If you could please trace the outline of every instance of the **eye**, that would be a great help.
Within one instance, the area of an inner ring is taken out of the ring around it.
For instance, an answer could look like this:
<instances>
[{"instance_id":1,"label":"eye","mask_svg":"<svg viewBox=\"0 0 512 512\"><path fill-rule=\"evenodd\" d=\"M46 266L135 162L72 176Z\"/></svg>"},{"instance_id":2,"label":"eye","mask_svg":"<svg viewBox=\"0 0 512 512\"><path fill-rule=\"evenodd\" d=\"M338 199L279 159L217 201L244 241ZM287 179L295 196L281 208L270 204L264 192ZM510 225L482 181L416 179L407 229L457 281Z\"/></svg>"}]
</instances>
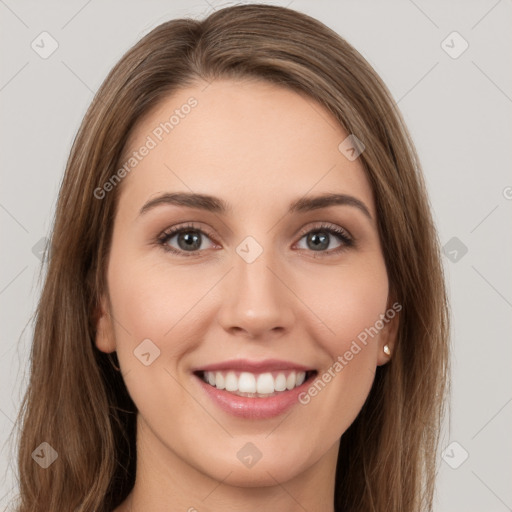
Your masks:
<instances>
[{"instance_id":1,"label":"eye","mask_svg":"<svg viewBox=\"0 0 512 512\"><path fill-rule=\"evenodd\" d=\"M176 226L165 231L158 236L157 243L166 251L182 256L200 256L200 252L206 248L203 245L204 239L213 239L212 235L197 227L193 224L188 224L184 226ZM300 241L305 238L308 249L312 252L326 253L325 256L334 255L354 246L354 240L344 228L328 224L323 224L312 229L302 230ZM342 243L337 247L328 251L323 250L329 248L333 235ZM170 244L175 237L178 248ZM320 256L313 255L315 258Z\"/></svg>"},{"instance_id":2,"label":"eye","mask_svg":"<svg viewBox=\"0 0 512 512\"><path fill-rule=\"evenodd\" d=\"M307 246L313 252L328 253L324 256L334 255L354 246L354 240L344 228L328 224L323 224L312 229L304 230L301 233L302 237L301 240L305 237ZM328 248L332 239L332 236L336 237L342 243L337 247L328 251L323 250ZM319 257L314 255L313 257Z\"/></svg>"},{"instance_id":3,"label":"eye","mask_svg":"<svg viewBox=\"0 0 512 512\"><path fill-rule=\"evenodd\" d=\"M202 245L202 237L210 238L210 236L202 230L196 227L192 224L187 224L189 225L174 227L165 231L158 237L158 242L164 250L176 254L187 256L198 256L197 251L204 248ZM178 249L169 244L173 238L175 238L178 245Z\"/></svg>"}]
</instances>

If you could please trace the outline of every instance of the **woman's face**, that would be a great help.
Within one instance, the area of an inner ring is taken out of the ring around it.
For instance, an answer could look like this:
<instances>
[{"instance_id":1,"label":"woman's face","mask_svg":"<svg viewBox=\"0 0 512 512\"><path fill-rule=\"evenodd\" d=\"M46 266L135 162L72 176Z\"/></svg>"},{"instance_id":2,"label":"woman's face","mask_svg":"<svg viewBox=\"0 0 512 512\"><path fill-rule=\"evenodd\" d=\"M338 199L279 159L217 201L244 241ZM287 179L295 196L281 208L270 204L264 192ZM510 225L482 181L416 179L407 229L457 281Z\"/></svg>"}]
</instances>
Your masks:
<instances>
[{"instance_id":1,"label":"woman's face","mask_svg":"<svg viewBox=\"0 0 512 512\"><path fill-rule=\"evenodd\" d=\"M139 448L162 470L179 466L239 486L276 485L315 468L333 472L340 438L359 413L373 383L376 367L389 359L382 350L385 342L392 346L397 320L381 322L391 304L388 294L388 279L378 234L374 199L359 158L338 147L348 136L322 106L287 89L263 82L218 80L182 90L166 100L138 124L129 141L125 160L132 156L120 192L108 265L108 296L104 297L96 344L105 353L116 349L126 386L138 410ZM342 194L346 199L324 206L314 198L329 194ZM182 233L168 234L173 228L185 228Z\"/></svg>"}]
</instances>

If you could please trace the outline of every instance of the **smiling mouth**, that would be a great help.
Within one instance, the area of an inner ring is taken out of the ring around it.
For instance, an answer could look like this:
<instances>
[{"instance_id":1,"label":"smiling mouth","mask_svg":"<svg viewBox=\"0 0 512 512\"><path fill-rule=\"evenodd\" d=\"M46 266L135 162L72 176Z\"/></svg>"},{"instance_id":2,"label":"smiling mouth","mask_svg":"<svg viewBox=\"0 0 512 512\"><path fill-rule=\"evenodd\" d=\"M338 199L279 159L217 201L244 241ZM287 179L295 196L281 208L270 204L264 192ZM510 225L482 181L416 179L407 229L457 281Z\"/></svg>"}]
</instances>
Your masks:
<instances>
[{"instance_id":1,"label":"smiling mouth","mask_svg":"<svg viewBox=\"0 0 512 512\"><path fill-rule=\"evenodd\" d=\"M256 373L244 371L228 370L218 370L216 371L197 371L193 373L204 382L217 389L222 390L237 396L253 398L267 398L281 394L294 389L315 378L318 373L316 370L305 371L289 370L282 370L267 372Z\"/></svg>"}]
</instances>

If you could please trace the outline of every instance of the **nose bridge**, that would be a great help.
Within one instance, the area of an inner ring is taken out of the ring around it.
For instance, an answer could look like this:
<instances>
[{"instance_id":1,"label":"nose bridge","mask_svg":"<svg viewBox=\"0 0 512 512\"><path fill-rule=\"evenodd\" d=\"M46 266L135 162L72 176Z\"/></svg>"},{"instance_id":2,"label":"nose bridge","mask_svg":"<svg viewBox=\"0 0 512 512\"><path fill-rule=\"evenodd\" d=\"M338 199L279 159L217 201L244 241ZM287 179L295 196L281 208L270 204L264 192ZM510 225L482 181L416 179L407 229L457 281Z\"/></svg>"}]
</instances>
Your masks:
<instances>
[{"instance_id":1,"label":"nose bridge","mask_svg":"<svg viewBox=\"0 0 512 512\"><path fill-rule=\"evenodd\" d=\"M220 318L224 328L229 329L237 328L245 331L252 336L258 336L275 329L288 329L293 323L293 294L286 286L286 275L279 275L284 272L272 247L265 247L252 237L247 237L236 247L233 257L233 269L226 284ZM267 242L272 237L266 237Z\"/></svg>"}]
</instances>

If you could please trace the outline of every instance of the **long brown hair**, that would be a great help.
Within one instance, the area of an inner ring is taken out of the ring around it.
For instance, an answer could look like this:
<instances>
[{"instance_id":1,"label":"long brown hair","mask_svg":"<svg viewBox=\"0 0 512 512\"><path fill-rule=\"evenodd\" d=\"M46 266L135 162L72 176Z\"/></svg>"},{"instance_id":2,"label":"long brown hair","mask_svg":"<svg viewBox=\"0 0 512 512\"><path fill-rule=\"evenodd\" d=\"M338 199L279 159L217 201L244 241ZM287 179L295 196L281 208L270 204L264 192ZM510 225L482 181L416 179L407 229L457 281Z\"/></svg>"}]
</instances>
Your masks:
<instances>
[{"instance_id":1,"label":"long brown hair","mask_svg":"<svg viewBox=\"0 0 512 512\"><path fill-rule=\"evenodd\" d=\"M391 362L376 369L375 382L358 417L342 436L336 473L335 504L336 511L413 512L432 510L437 452L449 381L449 312L438 240L417 153L391 94L367 61L339 35L315 19L290 9L267 5L241 5L218 10L204 20L178 19L160 24L128 51L110 72L91 103L72 146L60 191L45 268L45 281L36 311L29 384L18 415L19 442L18 457L20 491L16 512L83 511L110 512L125 499L135 482L135 408L120 373L114 370L107 355L95 348L95 313L106 284L106 266L120 186L98 201L93 192L117 172L127 140L138 120L174 92L200 80L255 78L271 82L304 94L327 108L347 133L356 135L366 147L360 158L374 193L381 241L392 294L403 307ZM45 441L59 454L57 460L44 470L31 455Z\"/></svg>"}]
</instances>

